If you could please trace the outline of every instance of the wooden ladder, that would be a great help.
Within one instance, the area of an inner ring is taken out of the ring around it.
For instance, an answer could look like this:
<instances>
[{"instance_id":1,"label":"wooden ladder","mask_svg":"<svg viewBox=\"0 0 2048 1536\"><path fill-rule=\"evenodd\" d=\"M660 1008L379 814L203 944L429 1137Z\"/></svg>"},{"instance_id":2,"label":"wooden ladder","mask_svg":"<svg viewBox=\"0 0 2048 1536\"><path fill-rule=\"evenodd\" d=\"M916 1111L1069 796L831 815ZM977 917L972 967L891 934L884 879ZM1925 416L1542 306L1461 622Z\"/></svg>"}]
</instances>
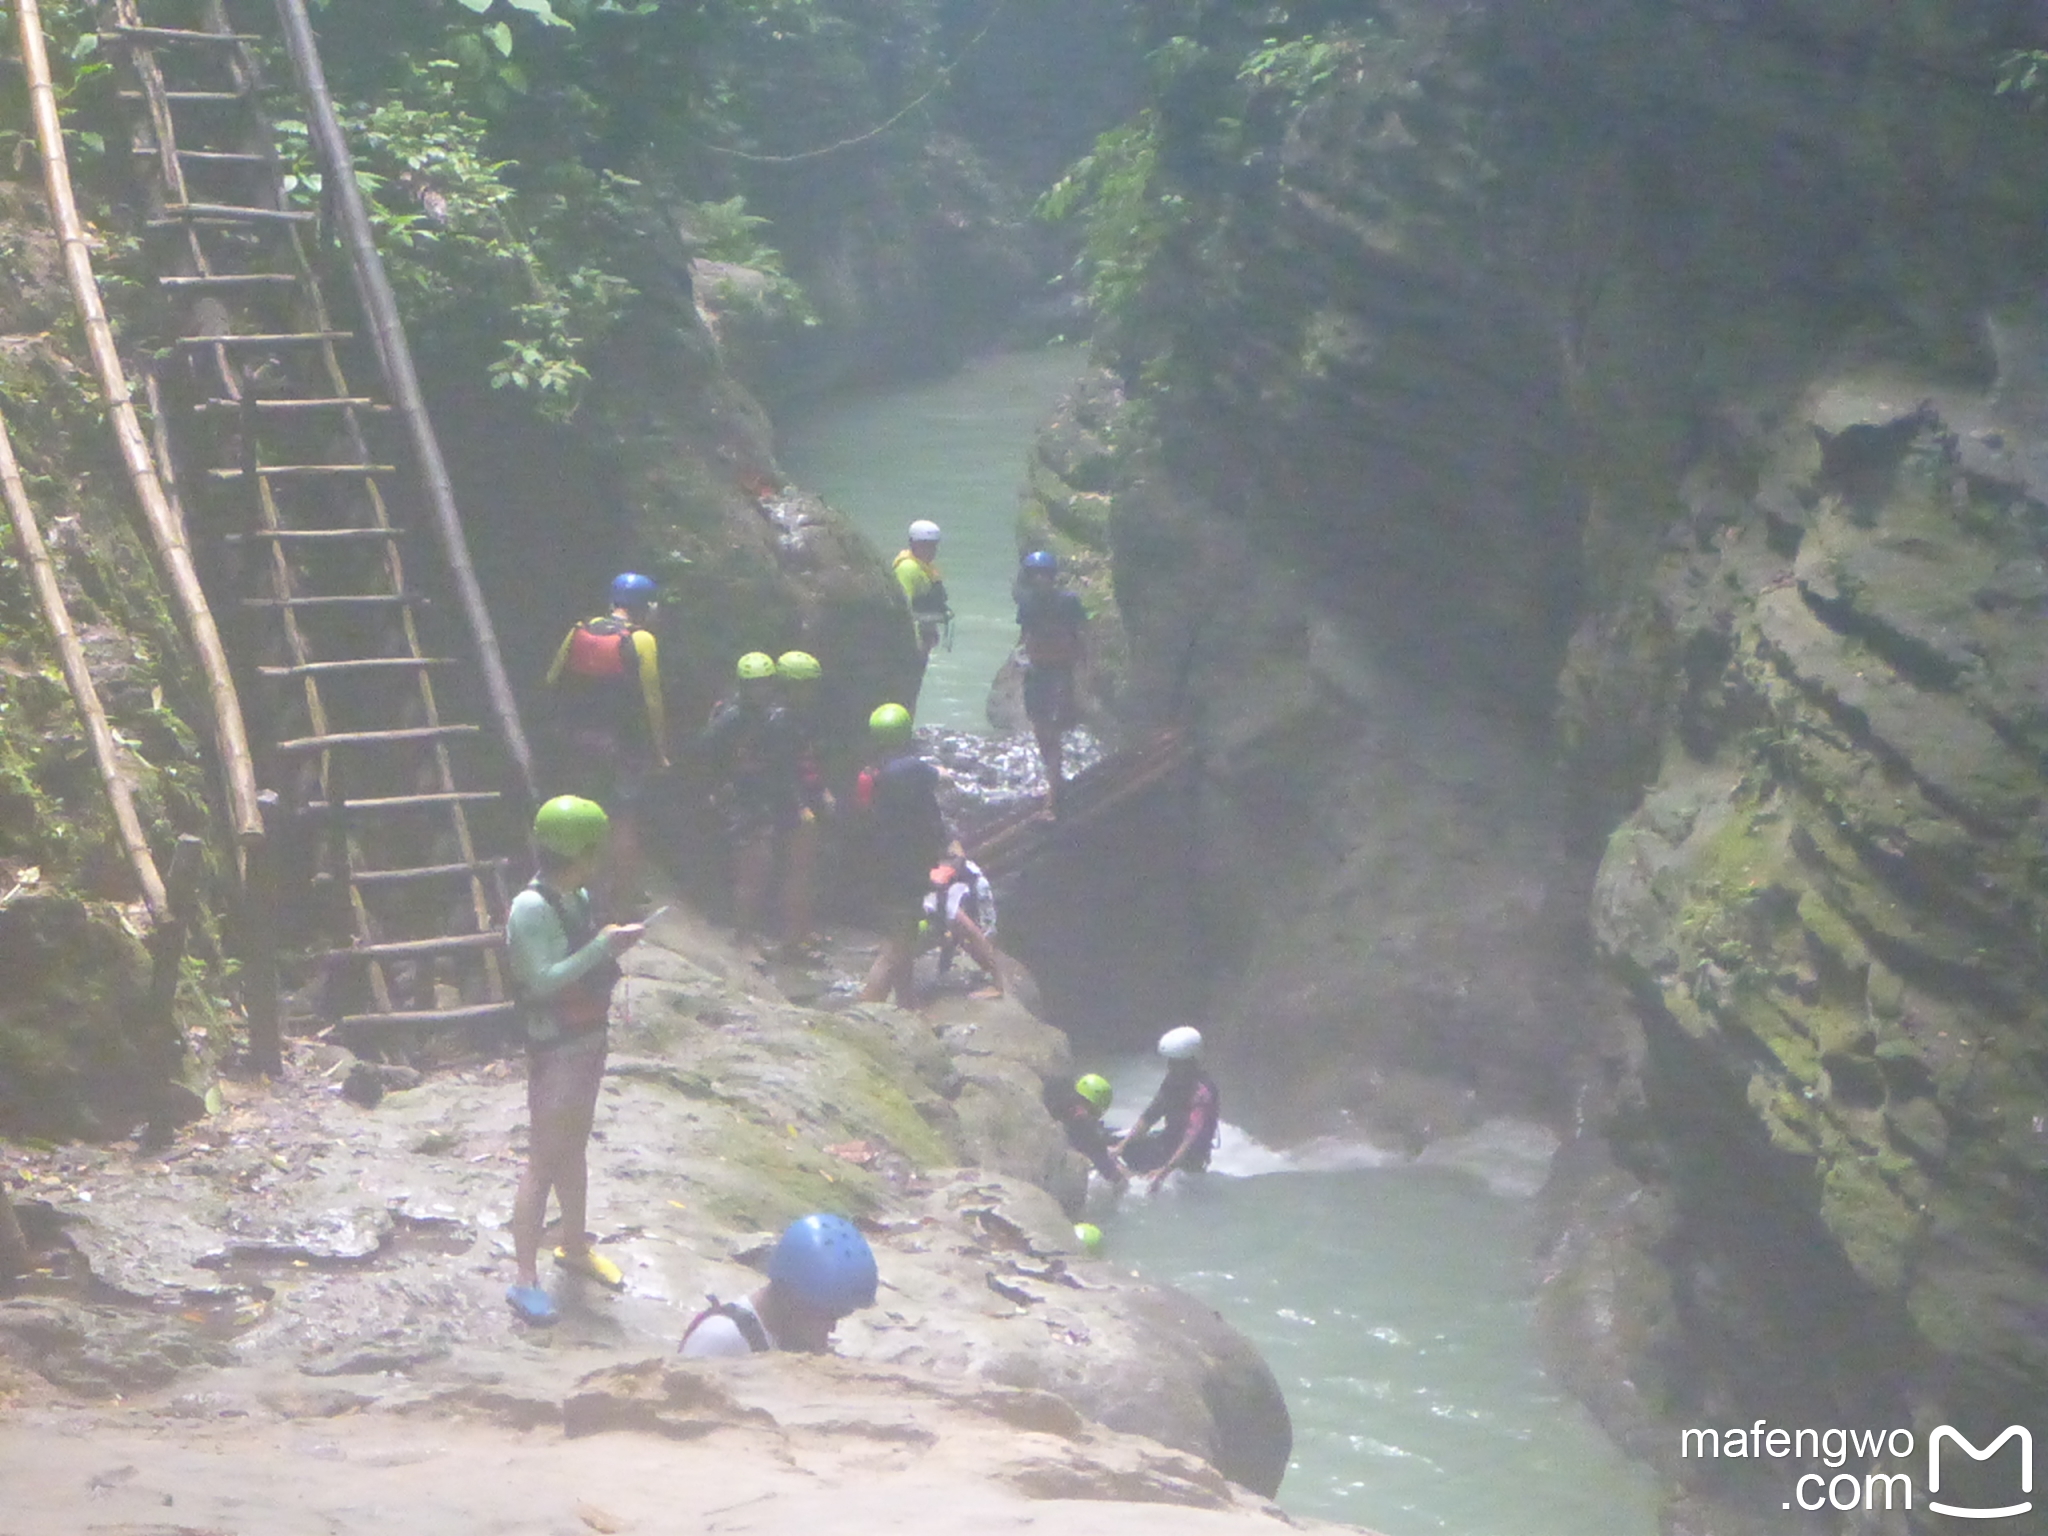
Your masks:
<instances>
[{"instance_id":1,"label":"wooden ladder","mask_svg":"<svg viewBox=\"0 0 2048 1536\"><path fill-rule=\"evenodd\" d=\"M483 636L436 624L418 577L433 561L432 543L410 539L394 511L417 518L416 459L393 424L386 368L331 309L318 276L315 213L289 207L252 31L233 27L224 0L112 0L106 41L126 64L123 95L138 106L133 152L145 186L150 262L170 323L159 422L184 473L183 508L221 611L240 611L229 640L245 685L261 783L274 787L281 936L317 961L317 1017L355 1044L403 1048L422 1027L494 1023L510 1013L501 946L509 860L488 850L515 847L518 827L482 726L447 715Z\"/></svg>"}]
</instances>

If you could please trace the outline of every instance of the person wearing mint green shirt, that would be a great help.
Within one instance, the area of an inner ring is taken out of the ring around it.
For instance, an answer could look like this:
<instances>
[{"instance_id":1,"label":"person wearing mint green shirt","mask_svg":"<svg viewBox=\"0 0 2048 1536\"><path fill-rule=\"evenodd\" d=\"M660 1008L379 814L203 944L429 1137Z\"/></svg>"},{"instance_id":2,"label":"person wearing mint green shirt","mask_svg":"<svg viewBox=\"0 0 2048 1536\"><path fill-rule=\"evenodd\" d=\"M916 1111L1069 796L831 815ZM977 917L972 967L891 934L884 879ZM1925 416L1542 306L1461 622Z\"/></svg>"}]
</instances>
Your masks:
<instances>
[{"instance_id":1,"label":"person wearing mint green shirt","mask_svg":"<svg viewBox=\"0 0 2048 1536\"><path fill-rule=\"evenodd\" d=\"M561 1267L615 1289L624 1285L619 1268L590 1247L586 1231L588 1142L606 1056L608 1002L620 974L615 958L644 934L644 924L596 925L587 886L602 868L610 822L600 805L574 796L558 796L539 808L533 834L539 867L535 880L512 901L507 922L508 960L528 1048L529 1155L514 1203L512 1230L517 1277L505 1296L516 1315L531 1325L556 1322L559 1311L539 1282L537 1266L549 1193L559 1200L561 1241L554 1254Z\"/></svg>"}]
</instances>

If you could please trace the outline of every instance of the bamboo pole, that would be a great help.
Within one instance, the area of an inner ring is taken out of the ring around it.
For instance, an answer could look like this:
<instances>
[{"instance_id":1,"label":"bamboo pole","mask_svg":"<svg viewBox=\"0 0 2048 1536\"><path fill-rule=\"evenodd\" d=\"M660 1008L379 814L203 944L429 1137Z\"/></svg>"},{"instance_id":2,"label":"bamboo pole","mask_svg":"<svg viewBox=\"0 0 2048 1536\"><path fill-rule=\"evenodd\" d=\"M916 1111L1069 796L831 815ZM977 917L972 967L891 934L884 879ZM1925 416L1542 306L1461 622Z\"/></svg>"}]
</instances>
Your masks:
<instances>
[{"instance_id":1,"label":"bamboo pole","mask_svg":"<svg viewBox=\"0 0 2048 1536\"><path fill-rule=\"evenodd\" d=\"M242 712L220 637L197 575L182 526L169 506L137 414L95 279L87 239L74 197L37 0L16 0L21 50L52 214L60 237L67 276L83 324L120 451L207 685L230 816L239 842L245 845L261 839L263 828Z\"/></svg>"},{"instance_id":2,"label":"bamboo pole","mask_svg":"<svg viewBox=\"0 0 2048 1536\"><path fill-rule=\"evenodd\" d=\"M61 668L80 715L111 806L118 834L153 920L160 926L170 915L166 887L153 858L134 802L132 786L122 771L113 735L81 644L74 629L49 551L26 491L4 418L0 418L0 485L43 617L57 650Z\"/></svg>"},{"instance_id":3,"label":"bamboo pole","mask_svg":"<svg viewBox=\"0 0 2048 1536\"><path fill-rule=\"evenodd\" d=\"M537 798L535 770L490 618L468 551L449 475L428 415L394 296L376 247L353 161L331 99L304 0L274 0L305 102L309 131L321 164L323 191L348 248L356 292L374 337L388 387L407 426L441 544L466 618L474 634L489 704L528 801Z\"/></svg>"}]
</instances>

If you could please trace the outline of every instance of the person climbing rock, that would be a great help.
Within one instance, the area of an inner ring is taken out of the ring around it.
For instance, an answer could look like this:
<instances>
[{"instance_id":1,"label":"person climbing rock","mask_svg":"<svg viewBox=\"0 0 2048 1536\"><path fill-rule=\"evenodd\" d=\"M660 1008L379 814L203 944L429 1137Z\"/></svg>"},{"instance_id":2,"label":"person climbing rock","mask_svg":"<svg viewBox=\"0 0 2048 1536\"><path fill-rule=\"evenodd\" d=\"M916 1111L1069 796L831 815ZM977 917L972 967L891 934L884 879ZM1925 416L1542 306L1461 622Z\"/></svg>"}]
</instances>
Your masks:
<instances>
[{"instance_id":1,"label":"person climbing rock","mask_svg":"<svg viewBox=\"0 0 2048 1536\"><path fill-rule=\"evenodd\" d=\"M1044 812L1057 817L1064 783L1063 750L1065 732L1078 723L1076 673L1083 656L1086 613L1079 596L1057 585L1059 563L1052 551L1039 549L1024 555L1016 588L1017 612L1024 666L1023 703L1034 734L1048 786Z\"/></svg>"},{"instance_id":2,"label":"person climbing rock","mask_svg":"<svg viewBox=\"0 0 2048 1536\"><path fill-rule=\"evenodd\" d=\"M914 710L930 658L953 619L945 586L935 561L942 531L937 523L922 519L912 522L907 529L908 547L898 553L891 568L904 594L912 618L919 660L916 674L906 695L908 707Z\"/></svg>"},{"instance_id":3,"label":"person climbing rock","mask_svg":"<svg viewBox=\"0 0 2048 1536\"><path fill-rule=\"evenodd\" d=\"M1148 1187L1155 1192L1173 1170L1200 1171L1208 1167L1220 1123L1220 1096L1201 1064L1203 1038L1197 1029L1183 1026L1167 1031L1159 1040L1157 1050L1167 1062L1167 1075L1149 1105L1113 1149L1131 1171L1149 1175Z\"/></svg>"},{"instance_id":4,"label":"person climbing rock","mask_svg":"<svg viewBox=\"0 0 2048 1536\"><path fill-rule=\"evenodd\" d=\"M554 776L564 790L609 807L613 822L608 871L620 890L629 892L638 880L639 811L653 773L669 766L666 722L656 637L650 627L658 606L656 584L646 575L630 572L618 574L610 584L610 612L576 623L565 637L546 676L558 735Z\"/></svg>"},{"instance_id":5,"label":"person climbing rock","mask_svg":"<svg viewBox=\"0 0 2048 1536\"><path fill-rule=\"evenodd\" d=\"M789 843L805 822L800 788L802 743L796 723L780 697L775 659L764 652L750 652L737 659L733 695L715 706L698 742L705 760L714 766L713 802L725 821L731 857L733 916L736 938L741 944L757 943L779 860L789 860Z\"/></svg>"},{"instance_id":6,"label":"person climbing rock","mask_svg":"<svg viewBox=\"0 0 2048 1536\"><path fill-rule=\"evenodd\" d=\"M1041 1097L1046 1110L1061 1126L1071 1146L1088 1158L1097 1172L1119 1192L1129 1183L1130 1173L1117 1156L1103 1119L1113 1100L1112 1085L1100 1074L1088 1073L1069 1083L1063 1076L1044 1078Z\"/></svg>"},{"instance_id":7,"label":"person climbing rock","mask_svg":"<svg viewBox=\"0 0 2048 1536\"><path fill-rule=\"evenodd\" d=\"M941 976L948 972L955 950L964 948L986 976L986 982L968 995L977 1000L992 1000L1005 994L1000 955L993 943L996 915L993 890L984 871L969 858L951 854L930 872L931 887L923 898L920 934L938 946L938 970Z\"/></svg>"},{"instance_id":8,"label":"person climbing rock","mask_svg":"<svg viewBox=\"0 0 2048 1536\"><path fill-rule=\"evenodd\" d=\"M937 799L939 775L935 766L916 752L912 716L902 704L888 703L877 707L870 716L870 734L875 763L860 774L855 798L865 820L867 876L876 930L882 938L881 950L859 998L866 1003L886 1000L893 991L902 1007L915 1007L914 965L923 899L930 886L930 871L949 853L959 854Z\"/></svg>"},{"instance_id":9,"label":"person climbing rock","mask_svg":"<svg viewBox=\"0 0 2048 1536\"><path fill-rule=\"evenodd\" d=\"M511 1217L517 1279L505 1296L517 1316L534 1325L555 1322L558 1309L539 1283L537 1265L549 1192L555 1193L560 1209L558 1265L613 1289L624 1285L618 1268L591 1248L586 1231L587 1147L607 1051L607 1017L611 992L620 974L615 959L643 935L643 924L595 925L587 886L601 870L610 828L605 810L586 798L558 795L539 808L533 828L538 874L511 902L507 924L508 957L528 1052L529 1153Z\"/></svg>"},{"instance_id":10,"label":"person climbing rock","mask_svg":"<svg viewBox=\"0 0 2048 1536\"><path fill-rule=\"evenodd\" d=\"M776 674L782 693L782 707L787 711L797 802L797 824L786 837L782 898L783 940L786 951L802 954L810 943L816 893L818 849L822 823L833 813L836 803L821 766L820 739L822 728L819 699L823 676L821 663L808 652L793 650L776 657Z\"/></svg>"},{"instance_id":11,"label":"person climbing rock","mask_svg":"<svg viewBox=\"0 0 2048 1536\"><path fill-rule=\"evenodd\" d=\"M837 1215L813 1214L794 1221L781 1235L768 1263L769 1281L739 1301L721 1302L714 1296L685 1329L678 1352L686 1358L715 1358L778 1350L825 1352L838 1320L874 1303L878 1285L878 1268L869 1242L851 1222Z\"/></svg>"}]
</instances>

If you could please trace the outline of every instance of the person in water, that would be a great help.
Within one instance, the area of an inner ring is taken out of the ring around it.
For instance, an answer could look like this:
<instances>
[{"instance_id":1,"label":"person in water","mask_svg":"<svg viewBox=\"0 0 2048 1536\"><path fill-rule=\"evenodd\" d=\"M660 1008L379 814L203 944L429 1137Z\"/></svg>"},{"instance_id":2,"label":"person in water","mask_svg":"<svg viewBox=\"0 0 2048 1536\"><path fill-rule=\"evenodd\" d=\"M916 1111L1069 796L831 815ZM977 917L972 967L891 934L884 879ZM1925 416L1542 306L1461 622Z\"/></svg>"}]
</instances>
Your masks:
<instances>
[{"instance_id":1,"label":"person in water","mask_svg":"<svg viewBox=\"0 0 2048 1536\"><path fill-rule=\"evenodd\" d=\"M881 949L859 999L864 1002L885 1001L893 991L902 1007L915 1007L914 968L923 898L931 886L931 871L948 853L959 854L938 802L939 773L934 765L917 753L911 714L901 704L885 703L874 710L870 718L871 745L876 761L859 776L855 800L865 822L867 877Z\"/></svg>"},{"instance_id":2,"label":"person in water","mask_svg":"<svg viewBox=\"0 0 2048 1536\"><path fill-rule=\"evenodd\" d=\"M685 1358L710 1358L779 1350L825 1352L838 1320L875 1302L879 1271L869 1242L851 1222L837 1215L815 1214L801 1218L786 1228L769 1259L768 1282L741 1300L721 1303L715 1296L687 1327L678 1349Z\"/></svg>"},{"instance_id":3,"label":"person in water","mask_svg":"<svg viewBox=\"0 0 2048 1536\"><path fill-rule=\"evenodd\" d=\"M651 778L669 765L666 721L656 636L649 627L658 608L656 583L644 575L627 571L612 579L609 612L577 623L565 637L545 678L559 730L557 775L564 789L612 808L609 872L622 887L630 888L638 877L638 815Z\"/></svg>"},{"instance_id":4,"label":"person in water","mask_svg":"<svg viewBox=\"0 0 2048 1536\"><path fill-rule=\"evenodd\" d=\"M931 656L953 618L943 579L936 562L941 533L938 523L919 518L907 527L907 548L899 552L892 563L892 571L902 590L912 618L918 658L916 675L906 695L908 707L914 710Z\"/></svg>"},{"instance_id":5,"label":"person in water","mask_svg":"<svg viewBox=\"0 0 2048 1536\"><path fill-rule=\"evenodd\" d=\"M1154 1192L1174 1170L1199 1171L1207 1169L1220 1124L1220 1100L1217 1089L1201 1065L1203 1038L1193 1027L1183 1026L1165 1032L1158 1042L1158 1052L1167 1062L1167 1075L1145 1111L1114 1148L1117 1154L1134 1173L1149 1174L1148 1187Z\"/></svg>"},{"instance_id":6,"label":"person in water","mask_svg":"<svg viewBox=\"0 0 2048 1536\"><path fill-rule=\"evenodd\" d=\"M620 974L615 958L642 936L642 924L595 925L587 886L600 871L610 825L602 807L581 797L558 796L540 807L532 829L539 872L511 903L507 924L508 957L528 1052L529 1155L516 1195L512 1223L516 1278L505 1298L519 1318L534 1324L553 1323L558 1309L539 1283L537 1265L549 1193L553 1191L560 1205L558 1265L612 1288L624 1284L618 1267L592 1249L586 1231L587 1147L607 1051L607 1019L611 992Z\"/></svg>"},{"instance_id":7,"label":"person in water","mask_svg":"<svg viewBox=\"0 0 2048 1536\"><path fill-rule=\"evenodd\" d=\"M715 706L698 742L706 761L714 765L713 801L725 819L731 858L733 918L737 941L754 943L761 928L779 857L790 860L790 844L802 827L806 810L800 792L802 740L795 721L780 699L776 659L763 652L750 652L737 659L734 692Z\"/></svg>"},{"instance_id":8,"label":"person in water","mask_svg":"<svg viewBox=\"0 0 2048 1536\"><path fill-rule=\"evenodd\" d=\"M1017 615L1024 661L1023 704L1036 741L1047 782L1045 813L1057 817L1064 783L1063 764L1064 734L1078 722L1076 674L1083 657L1086 612L1077 594L1057 586L1059 563L1053 551L1040 549L1024 555L1017 583Z\"/></svg>"},{"instance_id":9,"label":"person in water","mask_svg":"<svg viewBox=\"0 0 2048 1536\"><path fill-rule=\"evenodd\" d=\"M1044 1079L1041 1099L1049 1114L1060 1124L1071 1146L1087 1157L1097 1172L1119 1192L1129 1183L1130 1173L1117 1156L1103 1119L1113 1100L1113 1086L1100 1074L1088 1073L1070 1083L1063 1077Z\"/></svg>"}]
</instances>

